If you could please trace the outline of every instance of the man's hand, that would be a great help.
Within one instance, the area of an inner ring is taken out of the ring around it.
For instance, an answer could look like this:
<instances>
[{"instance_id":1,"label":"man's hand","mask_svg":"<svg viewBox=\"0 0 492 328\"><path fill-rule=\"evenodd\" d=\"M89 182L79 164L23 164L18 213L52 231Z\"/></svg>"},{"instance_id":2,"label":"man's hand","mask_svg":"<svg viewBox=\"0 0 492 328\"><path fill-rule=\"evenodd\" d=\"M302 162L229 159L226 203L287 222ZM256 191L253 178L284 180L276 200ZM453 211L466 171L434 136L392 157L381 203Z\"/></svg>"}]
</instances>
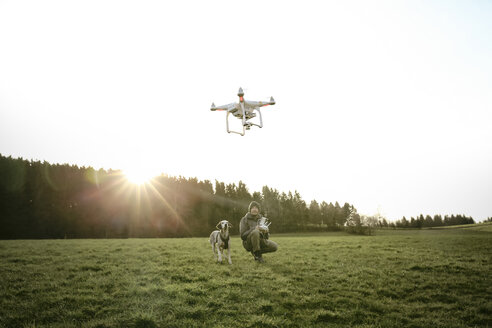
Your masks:
<instances>
[{"instance_id":1,"label":"man's hand","mask_svg":"<svg viewBox=\"0 0 492 328\"><path fill-rule=\"evenodd\" d=\"M256 229L260 231L262 233L268 232L268 229L263 229L262 227L258 226L256 226Z\"/></svg>"}]
</instances>

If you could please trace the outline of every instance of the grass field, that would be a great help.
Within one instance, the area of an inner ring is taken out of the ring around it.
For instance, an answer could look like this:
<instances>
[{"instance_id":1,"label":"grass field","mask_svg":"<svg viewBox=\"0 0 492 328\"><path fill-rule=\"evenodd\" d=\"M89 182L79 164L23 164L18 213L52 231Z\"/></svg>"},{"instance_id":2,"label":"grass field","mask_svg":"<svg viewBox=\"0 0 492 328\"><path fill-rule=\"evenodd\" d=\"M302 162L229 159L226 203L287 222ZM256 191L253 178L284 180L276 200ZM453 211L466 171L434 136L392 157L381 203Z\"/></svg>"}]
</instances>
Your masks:
<instances>
[{"instance_id":1,"label":"grass field","mask_svg":"<svg viewBox=\"0 0 492 328\"><path fill-rule=\"evenodd\" d=\"M255 263L250 254L243 250L238 237L233 237L233 265L214 263L207 238L175 239L60 240L36 240L0 241L0 326L7 327L310 327L492 327L492 225L481 225L472 228L433 230L394 230L378 231L374 236L360 236L332 233L305 235L273 235L271 239L279 243L279 252L265 255L266 264Z\"/></svg>"}]
</instances>

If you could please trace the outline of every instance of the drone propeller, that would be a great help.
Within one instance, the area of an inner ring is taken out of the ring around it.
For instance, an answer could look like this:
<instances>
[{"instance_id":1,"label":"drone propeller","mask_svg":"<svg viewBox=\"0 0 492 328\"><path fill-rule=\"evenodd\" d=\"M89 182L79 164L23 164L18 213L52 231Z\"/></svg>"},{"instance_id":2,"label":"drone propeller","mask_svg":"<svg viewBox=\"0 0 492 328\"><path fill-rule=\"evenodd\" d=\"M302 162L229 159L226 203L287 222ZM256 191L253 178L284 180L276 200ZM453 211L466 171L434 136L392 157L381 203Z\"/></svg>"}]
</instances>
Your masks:
<instances>
[{"instance_id":1,"label":"drone propeller","mask_svg":"<svg viewBox=\"0 0 492 328\"><path fill-rule=\"evenodd\" d=\"M275 105L276 102L275 101L273 97L270 97L270 100L263 105L263 107L269 106L271 105Z\"/></svg>"},{"instance_id":2,"label":"drone propeller","mask_svg":"<svg viewBox=\"0 0 492 328\"><path fill-rule=\"evenodd\" d=\"M216 108L215 104L213 102L210 109L212 111L224 111L227 109L220 108Z\"/></svg>"}]
</instances>

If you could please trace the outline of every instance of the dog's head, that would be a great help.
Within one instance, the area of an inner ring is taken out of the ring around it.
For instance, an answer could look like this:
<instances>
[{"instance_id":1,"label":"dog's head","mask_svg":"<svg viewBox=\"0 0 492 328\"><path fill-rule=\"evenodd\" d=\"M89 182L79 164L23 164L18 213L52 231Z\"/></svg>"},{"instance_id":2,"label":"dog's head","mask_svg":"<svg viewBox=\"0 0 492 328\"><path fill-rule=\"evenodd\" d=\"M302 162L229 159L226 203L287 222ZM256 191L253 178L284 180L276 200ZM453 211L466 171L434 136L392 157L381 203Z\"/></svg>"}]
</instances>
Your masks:
<instances>
[{"instance_id":1,"label":"dog's head","mask_svg":"<svg viewBox=\"0 0 492 328\"><path fill-rule=\"evenodd\" d=\"M232 228L232 225L226 220L221 220L216 226L216 228L220 230L221 232L225 232L229 230L229 228Z\"/></svg>"}]
</instances>

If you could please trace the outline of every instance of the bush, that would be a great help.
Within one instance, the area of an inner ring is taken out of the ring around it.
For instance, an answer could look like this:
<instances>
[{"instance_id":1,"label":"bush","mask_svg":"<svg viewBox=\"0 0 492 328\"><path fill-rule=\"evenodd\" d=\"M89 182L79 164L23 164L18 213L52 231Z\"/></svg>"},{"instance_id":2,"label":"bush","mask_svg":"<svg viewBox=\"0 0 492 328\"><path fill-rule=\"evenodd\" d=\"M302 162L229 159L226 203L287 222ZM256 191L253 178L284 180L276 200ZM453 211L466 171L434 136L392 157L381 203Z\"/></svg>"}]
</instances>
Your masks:
<instances>
[{"instance_id":1,"label":"bush","mask_svg":"<svg viewBox=\"0 0 492 328\"><path fill-rule=\"evenodd\" d=\"M372 228L368 226L358 225L349 225L351 226L346 226L344 230L348 233L362 235L371 235L373 230Z\"/></svg>"}]
</instances>

